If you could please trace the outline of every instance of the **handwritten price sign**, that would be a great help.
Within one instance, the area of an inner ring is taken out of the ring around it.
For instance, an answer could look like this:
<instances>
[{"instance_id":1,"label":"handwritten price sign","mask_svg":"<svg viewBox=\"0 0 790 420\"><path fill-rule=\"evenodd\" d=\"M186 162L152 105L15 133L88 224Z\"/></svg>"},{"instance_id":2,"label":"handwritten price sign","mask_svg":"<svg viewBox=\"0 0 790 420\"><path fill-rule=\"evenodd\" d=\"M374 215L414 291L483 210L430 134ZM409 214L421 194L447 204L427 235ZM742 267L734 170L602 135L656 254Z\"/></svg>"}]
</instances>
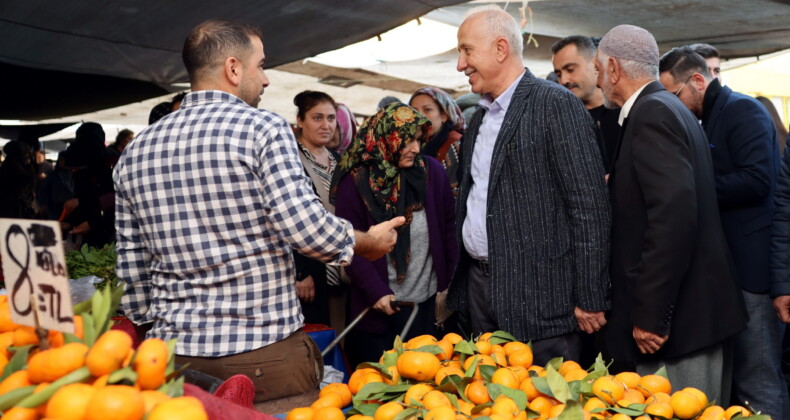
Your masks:
<instances>
[{"instance_id":1,"label":"handwritten price sign","mask_svg":"<svg viewBox=\"0 0 790 420\"><path fill-rule=\"evenodd\" d=\"M13 321L19 324L33 326L70 333L74 333L73 313L59 225L57 221L48 221L13 219L0 219L0 253L3 271L8 291Z\"/></svg>"}]
</instances>

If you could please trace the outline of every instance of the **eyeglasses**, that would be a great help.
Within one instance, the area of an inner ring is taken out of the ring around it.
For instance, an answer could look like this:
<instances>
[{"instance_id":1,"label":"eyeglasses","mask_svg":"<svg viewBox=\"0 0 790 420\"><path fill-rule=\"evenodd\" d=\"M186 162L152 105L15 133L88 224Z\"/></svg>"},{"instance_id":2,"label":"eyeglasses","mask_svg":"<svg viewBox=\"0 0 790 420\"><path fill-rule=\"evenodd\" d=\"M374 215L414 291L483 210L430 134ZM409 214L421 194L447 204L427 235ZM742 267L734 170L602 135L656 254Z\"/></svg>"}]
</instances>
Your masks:
<instances>
[{"instance_id":1,"label":"eyeglasses","mask_svg":"<svg viewBox=\"0 0 790 420\"><path fill-rule=\"evenodd\" d=\"M693 75L692 73L686 80L685 80L678 90L673 93L676 97L679 97L680 93L690 80Z\"/></svg>"}]
</instances>

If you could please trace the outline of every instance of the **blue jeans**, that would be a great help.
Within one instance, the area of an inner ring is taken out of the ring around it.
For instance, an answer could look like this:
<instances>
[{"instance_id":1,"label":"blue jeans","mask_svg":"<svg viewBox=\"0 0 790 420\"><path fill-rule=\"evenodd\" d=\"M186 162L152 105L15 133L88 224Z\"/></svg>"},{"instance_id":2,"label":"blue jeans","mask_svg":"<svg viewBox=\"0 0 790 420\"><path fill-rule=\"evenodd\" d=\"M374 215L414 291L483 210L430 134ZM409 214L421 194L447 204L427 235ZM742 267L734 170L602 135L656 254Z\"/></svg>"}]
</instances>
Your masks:
<instances>
[{"instance_id":1,"label":"blue jeans","mask_svg":"<svg viewBox=\"0 0 790 420\"><path fill-rule=\"evenodd\" d=\"M737 404L749 403L753 409L769 415L774 419L790 419L790 402L788 398L788 391L781 368L781 337L784 327L779 320L772 305L772 300L768 294L754 294L744 290L743 294L750 319L745 330L734 336L734 353L732 403Z\"/></svg>"}]
</instances>

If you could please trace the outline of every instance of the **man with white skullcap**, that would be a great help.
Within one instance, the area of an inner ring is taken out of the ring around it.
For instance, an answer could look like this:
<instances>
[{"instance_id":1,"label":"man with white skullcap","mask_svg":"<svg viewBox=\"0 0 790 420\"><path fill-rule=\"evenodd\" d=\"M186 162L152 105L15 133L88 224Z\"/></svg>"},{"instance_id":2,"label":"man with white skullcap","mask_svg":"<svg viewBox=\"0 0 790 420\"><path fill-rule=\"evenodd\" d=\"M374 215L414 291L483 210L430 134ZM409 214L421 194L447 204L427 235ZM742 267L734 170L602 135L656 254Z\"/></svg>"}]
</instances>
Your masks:
<instances>
[{"instance_id":1,"label":"man with white skullcap","mask_svg":"<svg viewBox=\"0 0 790 420\"><path fill-rule=\"evenodd\" d=\"M654 373L660 366L666 366L671 381L676 389L691 386L701 389L713 400L728 402L730 383L724 341L744 328L746 320L743 298L736 283L720 221L708 142L695 116L657 81L659 57L656 41L648 31L632 25L620 25L609 31L601 41L597 53L598 85L603 91L605 105L620 107L621 140L609 182L613 217L611 274L612 280L612 309L605 334L609 351L617 362L634 362L640 374Z\"/></svg>"}]
</instances>

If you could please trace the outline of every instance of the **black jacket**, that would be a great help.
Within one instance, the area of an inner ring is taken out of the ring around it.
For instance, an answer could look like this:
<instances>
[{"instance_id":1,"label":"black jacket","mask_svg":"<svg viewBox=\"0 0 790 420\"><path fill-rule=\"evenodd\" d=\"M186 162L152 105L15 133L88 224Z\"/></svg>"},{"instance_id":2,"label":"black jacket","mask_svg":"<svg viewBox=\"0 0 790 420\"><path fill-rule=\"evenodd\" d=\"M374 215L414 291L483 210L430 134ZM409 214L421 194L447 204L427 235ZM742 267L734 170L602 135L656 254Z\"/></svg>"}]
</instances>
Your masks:
<instances>
[{"instance_id":1,"label":"black jacket","mask_svg":"<svg viewBox=\"0 0 790 420\"><path fill-rule=\"evenodd\" d=\"M606 330L607 346L616 361L633 362L642 359L632 336L633 325L658 334L669 334L669 339L653 357L660 359L681 356L717 343L743 329L747 318L741 292L736 282L719 216L709 147L703 131L694 115L673 95L656 82L652 82L641 92L624 123L622 141L609 182L613 216L611 275L612 279L612 311Z\"/></svg>"}]
</instances>

